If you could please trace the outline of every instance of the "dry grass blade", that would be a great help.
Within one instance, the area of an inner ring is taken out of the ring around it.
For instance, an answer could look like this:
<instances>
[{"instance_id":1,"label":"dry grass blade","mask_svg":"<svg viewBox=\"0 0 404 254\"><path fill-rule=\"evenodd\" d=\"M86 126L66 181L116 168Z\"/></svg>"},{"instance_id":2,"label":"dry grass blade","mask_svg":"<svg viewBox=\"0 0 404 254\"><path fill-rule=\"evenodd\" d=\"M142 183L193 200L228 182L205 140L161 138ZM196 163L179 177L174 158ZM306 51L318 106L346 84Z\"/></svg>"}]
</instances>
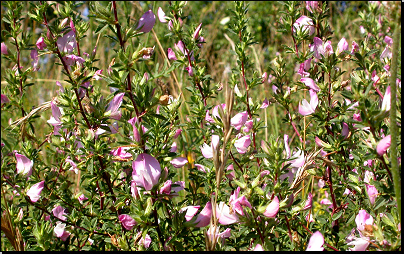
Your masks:
<instances>
[{"instance_id":1,"label":"dry grass blade","mask_svg":"<svg viewBox=\"0 0 404 254\"><path fill-rule=\"evenodd\" d=\"M39 113L41 113L51 108L51 101L48 101L43 103L37 107L33 109L25 116L21 118L20 118L12 123L11 123L10 127L13 129L18 126L22 124L24 124L33 116ZM57 103L57 99L55 98L52 100L56 103Z\"/></svg>"},{"instance_id":2,"label":"dry grass blade","mask_svg":"<svg viewBox=\"0 0 404 254\"><path fill-rule=\"evenodd\" d=\"M321 150L319 150L308 154L305 159L305 162L303 166L299 167L294 180L290 188L292 190L296 190L297 188L300 184L309 174L307 170L314 167L313 166L314 160ZM300 190L296 191L295 195L301 191L301 188Z\"/></svg>"}]
</instances>

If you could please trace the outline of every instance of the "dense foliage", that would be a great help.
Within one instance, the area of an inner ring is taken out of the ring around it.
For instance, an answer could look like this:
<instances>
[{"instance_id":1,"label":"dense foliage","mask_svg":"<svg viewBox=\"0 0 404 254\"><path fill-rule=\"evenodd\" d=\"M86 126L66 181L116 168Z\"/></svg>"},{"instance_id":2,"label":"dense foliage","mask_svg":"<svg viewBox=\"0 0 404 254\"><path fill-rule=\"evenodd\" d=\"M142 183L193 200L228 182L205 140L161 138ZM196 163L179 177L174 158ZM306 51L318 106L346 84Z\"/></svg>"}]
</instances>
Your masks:
<instances>
[{"instance_id":1,"label":"dense foliage","mask_svg":"<svg viewBox=\"0 0 404 254\"><path fill-rule=\"evenodd\" d=\"M1 250L378 250L401 250L401 91L401 5L397 2L328 2L324 1L284 2L97 2L46 1L34 2L3 1L2 5L1 38Z\"/></svg>"}]
</instances>

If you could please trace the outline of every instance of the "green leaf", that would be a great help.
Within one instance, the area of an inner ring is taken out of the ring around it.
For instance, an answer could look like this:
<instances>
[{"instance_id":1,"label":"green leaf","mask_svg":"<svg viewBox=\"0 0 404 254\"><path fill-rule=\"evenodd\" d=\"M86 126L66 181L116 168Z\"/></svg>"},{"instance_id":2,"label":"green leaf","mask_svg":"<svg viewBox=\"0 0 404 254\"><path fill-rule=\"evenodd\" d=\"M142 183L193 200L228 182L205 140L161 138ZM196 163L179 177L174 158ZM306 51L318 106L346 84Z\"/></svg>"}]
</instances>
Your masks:
<instances>
[{"instance_id":1,"label":"green leaf","mask_svg":"<svg viewBox=\"0 0 404 254\"><path fill-rule=\"evenodd\" d=\"M336 213L332 216L332 220L334 221L340 218L343 212L343 210L339 211L338 213Z\"/></svg>"}]
</instances>

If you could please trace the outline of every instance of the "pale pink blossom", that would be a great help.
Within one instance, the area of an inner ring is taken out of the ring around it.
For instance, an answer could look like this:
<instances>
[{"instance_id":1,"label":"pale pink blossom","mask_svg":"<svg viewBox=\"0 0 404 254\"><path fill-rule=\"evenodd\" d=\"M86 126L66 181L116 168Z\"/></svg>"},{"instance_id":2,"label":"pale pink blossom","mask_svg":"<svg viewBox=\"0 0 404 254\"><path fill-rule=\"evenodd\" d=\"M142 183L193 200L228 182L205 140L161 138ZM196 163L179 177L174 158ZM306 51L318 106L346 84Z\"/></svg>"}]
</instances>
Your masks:
<instances>
[{"instance_id":1,"label":"pale pink blossom","mask_svg":"<svg viewBox=\"0 0 404 254\"><path fill-rule=\"evenodd\" d=\"M233 126L236 130L240 130L240 128L244 125L248 118L248 114L247 111L243 111L243 112L237 114L233 117L231 119L231 126Z\"/></svg>"},{"instance_id":2,"label":"pale pink blossom","mask_svg":"<svg viewBox=\"0 0 404 254\"><path fill-rule=\"evenodd\" d=\"M45 44L44 39L45 38L41 37L37 40L36 45L39 50L42 50L47 47L46 42Z\"/></svg>"},{"instance_id":3,"label":"pale pink blossom","mask_svg":"<svg viewBox=\"0 0 404 254\"><path fill-rule=\"evenodd\" d=\"M210 201L208 201L205 206L203 210L199 213L194 223L195 223L195 227L204 227L210 224L210 221L212 213L212 206Z\"/></svg>"},{"instance_id":4,"label":"pale pink blossom","mask_svg":"<svg viewBox=\"0 0 404 254\"><path fill-rule=\"evenodd\" d=\"M389 111L391 107L391 89L389 85L386 89L386 90L385 94L383 98L381 110L384 111Z\"/></svg>"},{"instance_id":5,"label":"pale pink blossom","mask_svg":"<svg viewBox=\"0 0 404 254\"><path fill-rule=\"evenodd\" d=\"M369 214L366 211L366 210L361 209L355 219L356 224L359 231L364 231L365 229L365 225L373 225L373 217Z\"/></svg>"},{"instance_id":6,"label":"pale pink blossom","mask_svg":"<svg viewBox=\"0 0 404 254\"><path fill-rule=\"evenodd\" d=\"M345 38L342 38L339 42L337 46L336 54L337 56L345 51L347 51L349 49L349 45Z\"/></svg>"},{"instance_id":7,"label":"pale pink blossom","mask_svg":"<svg viewBox=\"0 0 404 254\"><path fill-rule=\"evenodd\" d=\"M143 237L139 240L138 245L143 245L146 249L149 248L150 245L152 240L150 236L148 235L150 234L146 234L144 238ZM137 236L142 234L142 232L139 232L137 235Z\"/></svg>"},{"instance_id":8,"label":"pale pink blossom","mask_svg":"<svg viewBox=\"0 0 404 254\"><path fill-rule=\"evenodd\" d=\"M27 196L29 196L30 200L35 203L36 202L41 198L40 194L44 187L44 180L33 185L27 192Z\"/></svg>"},{"instance_id":9,"label":"pale pink blossom","mask_svg":"<svg viewBox=\"0 0 404 254\"><path fill-rule=\"evenodd\" d=\"M32 173L33 161L29 159L24 155L22 155L16 152L15 154L17 162L16 164L17 174L21 174L20 173L27 176L28 178Z\"/></svg>"},{"instance_id":10,"label":"pale pink blossom","mask_svg":"<svg viewBox=\"0 0 404 254\"><path fill-rule=\"evenodd\" d=\"M126 151L130 148L128 147L118 147L118 148L111 151L110 154L114 156L119 157L121 159L130 159L132 158L132 154L127 152Z\"/></svg>"},{"instance_id":11,"label":"pale pink blossom","mask_svg":"<svg viewBox=\"0 0 404 254\"><path fill-rule=\"evenodd\" d=\"M187 158L183 157L177 157L170 161L171 164L176 168L180 168L186 165L188 162Z\"/></svg>"},{"instance_id":12,"label":"pale pink blossom","mask_svg":"<svg viewBox=\"0 0 404 254\"><path fill-rule=\"evenodd\" d=\"M203 165L199 164L194 164L197 169L202 172L206 173L210 171L210 169L208 168L206 169Z\"/></svg>"},{"instance_id":13,"label":"pale pink blossom","mask_svg":"<svg viewBox=\"0 0 404 254\"><path fill-rule=\"evenodd\" d=\"M161 174L161 168L159 162L152 156L148 154L143 153L139 154L135 161L133 161L132 166L133 170L132 174L132 178L136 183L137 186L144 187L147 191L151 190L153 186L157 184Z\"/></svg>"},{"instance_id":14,"label":"pale pink blossom","mask_svg":"<svg viewBox=\"0 0 404 254\"><path fill-rule=\"evenodd\" d=\"M349 245L354 245L354 247L353 248L349 248L350 251L366 251L367 248L370 243L369 238L370 237L361 237L359 238L355 237L355 240L354 240L346 244Z\"/></svg>"},{"instance_id":15,"label":"pale pink blossom","mask_svg":"<svg viewBox=\"0 0 404 254\"><path fill-rule=\"evenodd\" d=\"M316 92L320 91L320 89L315 83L313 79L309 78L301 78L300 81L302 82L311 89Z\"/></svg>"},{"instance_id":16,"label":"pale pink blossom","mask_svg":"<svg viewBox=\"0 0 404 254\"><path fill-rule=\"evenodd\" d=\"M193 35L194 40L197 40L199 38L199 34L201 29L202 23L200 23L196 29Z\"/></svg>"},{"instance_id":17,"label":"pale pink blossom","mask_svg":"<svg viewBox=\"0 0 404 254\"><path fill-rule=\"evenodd\" d=\"M246 153L249 146L250 146L251 142L250 135L246 135L240 138L235 141L234 145L239 153L242 154Z\"/></svg>"},{"instance_id":18,"label":"pale pink blossom","mask_svg":"<svg viewBox=\"0 0 404 254\"><path fill-rule=\"evenodd\" d=\"M359 49L359 45L354 41L352 41L352 48L350 53L352 54L358 51Z\"/></svg>"},{"instance_id":19,"label":"pale pink blossom","mask_svg":"<svg viewBox=\"0 0 404 254\"><path fill-rule=\"evenodd\" d=\"M223 244L225 238L229 238L231 235L231 230L232 229L228 228L224 231L222 233L218 233L220 232L220 226L214 227L211 225L207 231L206 233L208 238L212 244L215 240L215 239L217 240L221 239Z\"/></svg>"},{"instance_id":20,"label":"pale pink blossom","mask_svg":"<svg viewBox=\"0 0 404 254\"><path fill-rule=\"evenodd\" d=\"M126 214L122 214L118 216L118 218L122 225L126 230L132 230L133 228L137 223L132 217Z\"/></svg>"},{"instance_id":21,"label":"pale pink blossom","mask_svg":"<svg viewBox=\"0 0 404 254\"><path fill-rule=\"evenodd\" d=\"M317 94L314 90L310 89L310 91L309 91L311 99L309 104L306 99L303 99L302 103L300 104L299 102L299 108L298 110L300 114L305 116L314 113L318 105L318 98Z\"/></svg>"},{"instance_id":22,"label":"pale pink blossom","mask_svg":"<svg viewBox=\"0 0 404 254\"><path fill-rule=\"evenodd\" d=\"M60 237L62 241L66 241L68 237L69 237L71 233L67 231L65 231L65 228L66 224L62 223L59 220L58 222L57 220L56 225L54 229L54 232L59 239Z\"/></svg>"},{"instance_id":23,"label":"pale pink blossom","mask_svg":"<svg viewBox=\"0 0 404 254\"><path fill-rule=\"evenodd\" d=\"M119 107L121 106L123 98L125 94L126 93L119 93L113 98L109 104L107 109L106 112L110 112L110 117L111 119L120 120L121 116L121 112L119 111Z\"/></svg>"},{"instance_id":24,"label":"pale pink blossom","mask_svg":"<svg viewBox=\"0 0 404 254\"><path fill-rule=\"evenodd\" d=\"M377 144L376 150L379 156L383 156L387 151L391 144L391 135L387 135L386 137L379 141L378 146Z\"/></svg>"},{"instance_id":25,"label":"pale pink blossom","mask_svg":"<svg viewBox=\"0 0 404 254\"><path fill-rule=\"evenodd\" d=\"M271 202L266 208L265 213L264 211L263 215L270 218L275 218L279 210L279 200L277 196L275 196L273 200Z\"/></svg>"},{"instance_id":26,"label":"pale pink blossom","mask_svg":"<svg viewBox=\"0 0 404 254\"><path fill-rule=\"evenodd\" d=\"M240 187L238 187L230 197L229 202L233 209L233 211L235 211L239 214L243 216L244 216L243 207L244 206L246 206L252 209L252 207L251 205L245 196L243 195L239 197Z\"/></svg>"},{"instance_id":27,"label":"pale pink blossom","mask_svg":"<svg viewBox=\"0 0 404 254\"><path fill-rule=\"evenodd\" d=\"M72 53L75 48L77 48L76 36L74 32L75 31L70 31L63 36L64 37L59 37L57 41L57 45L59 49L61 52Z\"/></svg>"},{"instance_id":28,"label":"pale pink blossom","mask_svg":"<svg viewBox=\"0 0 404 254\"><path fill-rule=\"evenodd\" d=\"M324 246L324 238L320 231L316 231L310 238L306 251L323 251L324 249L323 244Z\"/></svg>"},{"instance_id":29,"label":"pale pink blossom","mask_svg":"<svg viewBox=\"0 0 404 254\"><path fill-rule=\"evenodd\" d=\"M184 207L179 210L179 213L181 213L185 211L186 211L186 213L185 217L186 221L190 221L195 215L198 211L200 207L199 205L197 206L190 206Z\"/></svg>"},{"instance_id":30,"label":"pale pink blossom","mask_svg":"<svg viewBox=\"0 0 404 254\"><path fill-rule=\"evenodd\" d=\"M80 195L78 198L78 200L82 205L84 201L89 199L83 195L85 194Z\"/></svg>"},{"instance_id":31,"label":"pale pink blossom","mask_svg":"<svg viewBox=\"0 0 404 254\"><path fill-rule=\"evenodd\" d=\"M290 161L291 165L289 166L293 167L298 168L304 165L305 160L304 153L302 150L298 149L297 150L292 156L292 158L296 158Z\"/></svg>"},{"instance_id":32,"label":"pale pink blossom","mask_svg":"<svg viewBox=\"0 0 404 254\"><path fill-rule=\"evenodd\" d=\"M39 69L39 62L38 51L36 49L32 49L30 55L32 60L33 60L31 64L32 64L33 69L32 70L34 71L38 71Z\"/></svg>"},{"instance_id":33,"label":"pale pink blossom","mask_svg":"<svg viewBox=\"0 0 404 254\"><path fill-rule=\"evenodd\" d=\"M159 21L162 23L167 23L167 17L161 7L159 7L158 10L157 14L158 14Z\"/></svg>"},{"instance_id":34,"label":"pale pink blossom","mask_svg":"<svg viewBox=\"0 0 404 254\"><path fill-rule=\"evenodd\" d=\"M200 147L201 151L203 156L208 159L213 158L213 149L216 149L219 143L219 141L220 137L217 135L212 135L211 139L212 141L210 146L205 143Z\"/></svg>"},{"instance_id":35,"label":"pale pink blossom","mask_svg":"<svg viewBox=\"0 0 404 254\"><path fill-rule=\"evenodd\" d=\"M295 32L300 29L304 32L306 32L306 30L309 34L310 35L314 34L315 30L314 24L312 19L304 15L297 19L293 26L294 26L293 31Z\"/></svg>"},{"instance_id":36,"label":"pale pink blossom","mask_svg":"<svg viewBox=\"0 0 404 254\"><path fill-rule=\"evenodd\" d=\"M260 108L260 109L264 109L268 107L269 105L269 100L268 102L267 98L265 98Z\"/></svg>"},{"instance_id":37,"label":"pale pink blossom","mask_svg":"<svg viewBox=\"0 0 404 254\"><path fill-rule=\"evenodd\" d=\"M3 41L1 44L1 54L6 55L8 55L8 49L5 43Z\"/></svg>"},{"instance_id":38,"label":"pale pink blossom","mask_svg":"<svg viewBox=\"0 0 404 254\"><path fill-rule=\"evenodd\" d=\"M366 184L366 190L371 204L373 205L375 202L376 198L378 194L378 192L375 186Z\"/></svg>"},{"instance_id":39,"label":"pale pink blossom","mask_svg":"<svg viewBox=\"0 0 404 254\"><path fill-rule=\"evenodd\" d=\"M259 244L258 244L254 247L253 251L264 251L263 247Z\"/></svg>"},{"instance_id":40,"label":"pale pink blossom","mask_svg":"<svg viewBox=\"0 0 404 254\"><path fill-rule=\"evenodd\" d=\"M313 203L313 197L312 193L309 193L304 207L303 210L306 210L311 208Z\"/></svg>"},{"instance_id":41,"label":"pale pink blossom","mask_svg":"<svg viewBox=\"0 0 404 254\"><path fill-rule=\"evenodd\" d=\"M322 56L324 53L323 41L319 38L318 37L314 37L313 40L313 44L309 45L310 49L310 51L312 51L315 53L313 54L315 58L320 59L322 58Z\"/></svg>"},{"instance_id":42,"label":"pale pink blossom","mask_svg":"<svg viewBox=\"0 0 404 254\"><path fill-rule=\"evenodd\" d=\"M234 211L230 211L230 207L225 204L224 202L220 202L219 205L216 205L216 216L218 220L219 223L223 225L227 225L232 224L238 222L239 219L237 215Z\"/></svg>"},{"instance_id":43,"label":"pale pink blossom","mask_svg":"<svg viewBox=\"0 0 404 254\"><path fill-rule=\"evenodd\" d=\"M65 209L61 206L59 205L52 209L52 211L53 215L57 218L61 220L66 221L67 218L63 215L68 215L65 213Z\"/></svg>"},{"instance_id":44,"label":"pale pink blossom","mask_svg":"<svg viewBox=\"0 0 404 254\"><path fill-rule=\"evenodd\" d=\"M69 156L65 159L65 163L66 162L68 163L72 166L68 169L74 171L77 175L78 173L78 169L77 164L73 162L70 158L70 156Z\"/></svg>"}]
</instances>

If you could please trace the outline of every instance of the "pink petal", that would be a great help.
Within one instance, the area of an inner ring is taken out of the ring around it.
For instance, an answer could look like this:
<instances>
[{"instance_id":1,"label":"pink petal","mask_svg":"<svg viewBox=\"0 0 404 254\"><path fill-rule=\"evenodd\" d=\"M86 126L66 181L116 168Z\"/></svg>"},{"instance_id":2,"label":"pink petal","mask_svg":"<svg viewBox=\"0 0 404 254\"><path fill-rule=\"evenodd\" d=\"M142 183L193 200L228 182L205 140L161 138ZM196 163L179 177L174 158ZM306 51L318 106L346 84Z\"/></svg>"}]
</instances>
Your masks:
<instances>
[{"instance_id":1,"label":"pink petal","mask_svg":"<svg viewBox=\"0 0 404 254\"><path fill-rule=\"evenodd\" d=\"M317 92L321 90L320 89L315 83L313 79L309 78L301 78L300 81L302 82L311 89Z\"/></svg>"},{"instance_id":2,"label":"pink petal","mask_svg":"<svg viewBox=\"0 0 404 254\"><path fill-rule=\"evenodd\" d=\"M277 196L275 196L271 203L268 205L263 215L270 218L275 218L279 210L279 200Z\"/></svg>"},{"instance_id":3,"label":"pink petal","mask_svg":"<svg viewBox=\"0 0 404 254\"><path fill-rule=\"evenodd\" d=\"M164 12L160 6L158 9L157 15L158 14L159 21L162 23L167 23L167 18Z\"/></svg>"},{"instance_id":4,"label":"pink petal","mask_svg":"<svg viewBox=\"0 0 404 254\"><path fill-rule=\"evenodd\" d=\"M316 231L310 238L306 251L323 251L324 249L324 247L322 247L324 244L324 238L320 231Z\"/></svg>"},{"instance_id":5,"label":"pink petal","mask_svg":"<svg viewBox=\"0 0 404 254\"><path fill-rule=\"evenodd\" d=\"M188 162L187 158L182 157L178 157L174 159L169 162L176 168L180 168L184 166L184 165L188 163Z\"/></svg>"},{"instance_id":6,"label":"pink petal","mask_svg":"<svg viewBox=\"0 0 404 254\"><path fill-rule=\"evenodd\" d=\"M142 28L140 30L140 31L146 33L151 31L155 23L155 16L151 9L148 11L142 15L142 16L139 20L138 26L136 29Z\"/></svg>"},{"instance_id":7,"label":"pink petal","mask_svg":"<svg viewBox=\"0 0 404 254\"><path fill-rule=\"evenodd\" d=\"M383 156L387 151L391 144L391 135L387 135L386 137L379 141L378 146L377 144L376 150L379 156Z\"/></svg>"},{"instance_id":8,"label":"pink petal","mask_svg":"<svg viewBox=\"0 0 404 254\"><path fill-rule=\"evenodd\" d=\"M40 198L40 194L44 187L44 181L41 181L41 182L34 184L27 192L27 196L29 196L31 201L33 202L37 202Z\"/></svg>"},{"instance_id":9,"label":"pink petal","mask_svg":"<svg viewBox=\"0 0 404 254\"><path fill-rule=\"evenodd\" d=\"M133 161L132 166L133 170L132 175L133 180L136 182L137 186L144 187L147 191L151 190L153 186L157 184L161 174L161 168L159 162L152 156L148 154L143 153L139 154L135 161Z\"/></svg>"},{"instance_id":10,"label":"pink petal","mask_svg":"<svg viewBox=\"0 0 404 254\"><path fill-rule=\"evenodd\" d=\"M209 225L212 212L212 206L210 201L208 201L205 206L204 208L197 217L196 221L194 222L196 223L195 227L204 227L208 225Z\"/></svg>"}]
</instances>

